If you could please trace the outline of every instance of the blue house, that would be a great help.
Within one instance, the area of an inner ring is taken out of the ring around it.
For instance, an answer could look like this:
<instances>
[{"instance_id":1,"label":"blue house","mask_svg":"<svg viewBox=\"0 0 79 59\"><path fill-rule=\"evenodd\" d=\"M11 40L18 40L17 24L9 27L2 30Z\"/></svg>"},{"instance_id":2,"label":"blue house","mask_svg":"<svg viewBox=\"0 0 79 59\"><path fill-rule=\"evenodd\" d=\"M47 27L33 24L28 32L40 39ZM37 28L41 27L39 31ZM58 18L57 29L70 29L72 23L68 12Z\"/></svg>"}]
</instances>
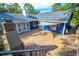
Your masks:
<instances>
[{"instance_id":1,"label":"blue house","mask_svg":"<svg viewBox=\"0 0 79 59\"><path fill-rule=\"evenodd\" d=\"M72 15L73 15L71 10L60 10L62 11L51 12L41 13L37 15L38 21L39 19L39 23L38 26L39 24L39 29L47 30L50 31L55 32L61 34L65 34L68 30L67 26L70 25L71 19L72 19Z\"/></svg>"},{"instance_id":2,"label":"blue house","mask_svg":"<svg viewBox=\"0 0 79 59\"><path fill-rule=\"evenodd\" d=\"M65 34L66 33L68 29L67 26L71 24L70 23L72 16L72 11L70 10L62 10L60 11L52 12L40 13L36 15L33 15L26 13L27 16L21 15L23 14L9 13L0 13L0 22L7 21L11 21L15 22L16 26L16 29L18 33L21 33L34 29L38 28L36 29L47 30L53 32L55 32L61 34Z\"/></svg>"},{"instance_id":3,"label":"blue house","mask_svg":"<svg viewBox=\"0 0 79 59\"><path fill-rule=\"evenodd\" d=\"M38 23L37 18L31 15L28 15L27 17L22 14L12 13L0 13L0 23L4 22L5 21L11 21L15 23L16 25L16 31L19 33L23 33L29 31L33 29L38 28Z\"/></svg>"},{"instance_id":4,"label":"blue house","mask_svg":"<svg viewBox=\"0 0 79 59\"><path fill-rule=\"evenodd\" d=\"M16 25L16 30L18 33L22 33L30 30L30 25L29 20L28 22L26 18L23 14L11 13L0 13L0 23L4 22L5 21L13 21Z\"/></svg>"}]
</instances>

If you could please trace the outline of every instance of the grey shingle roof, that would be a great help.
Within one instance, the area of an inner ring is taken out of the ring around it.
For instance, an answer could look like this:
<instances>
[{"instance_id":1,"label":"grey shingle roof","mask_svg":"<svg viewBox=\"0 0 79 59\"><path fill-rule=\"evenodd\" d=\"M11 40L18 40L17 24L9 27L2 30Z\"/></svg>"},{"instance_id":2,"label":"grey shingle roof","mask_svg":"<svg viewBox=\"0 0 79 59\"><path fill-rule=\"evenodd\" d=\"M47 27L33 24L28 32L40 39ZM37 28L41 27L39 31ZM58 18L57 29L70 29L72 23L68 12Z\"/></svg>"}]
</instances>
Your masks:
<instances>
[{"instance_id":1,"label":"grey shingle roof","mask_svg":"<svg viewBox=\"0 0 79 59\"><path fill-rule=\"evenodd\" d=\"M37 15L37 18L41 21L45 21L54 22L58 22L67 23L71 15L72 11L68 10L63 10L61 11L51 12L41 13Z\"/></svg>"},{"instance_id":2,"label":"grey shingle roof","mask_svg":"<svg viewBox=\"0 0 79 59\"><path fill-rule=\"evenodd\" d=\"M0 21L4 20L2 19L7 19L15 21L21 21L25 20L30 21L43 21L52 22L56 23L54 22L63 23L67 23L71 15L72 11L68 10L64 10L60 11L52 12L40 13L36 15L31 15L28 17L23 16L25 15L14 13L0 13Z\"/></svg>"},{"instance_id":3,"label":"grey shingle roof","mask_svg":"<svg viewBox=\"0 0 79 59\"><path fill-rule=\"evenodd\" d=\"M22 21L26 19L26 17L24 15L15 13L0 13L0 21L3 21L3 19L7 19L15 21Z\"/></svg>"}]
</instances>

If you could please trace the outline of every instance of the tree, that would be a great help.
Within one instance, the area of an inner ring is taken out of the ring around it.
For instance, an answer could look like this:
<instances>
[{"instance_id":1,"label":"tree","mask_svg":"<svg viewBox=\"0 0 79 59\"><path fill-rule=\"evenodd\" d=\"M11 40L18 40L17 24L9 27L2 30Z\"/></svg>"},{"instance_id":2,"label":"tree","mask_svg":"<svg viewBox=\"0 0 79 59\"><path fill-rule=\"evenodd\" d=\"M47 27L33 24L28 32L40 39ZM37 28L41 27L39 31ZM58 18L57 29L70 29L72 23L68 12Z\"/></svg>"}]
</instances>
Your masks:
<instances>
[{"instance_id":1,"label":"tree","mask_svg":"<svg viewBox=\"0 0 79 59\"><path fill-rule=\"evenodd\" d=\"M77 26L78 24L79 26L79 6L78 6L73 9L75 9L73 15L72 22L71 23Z\"/></svg>"},{"instance_id":2,"label":"tree","mask_svg":"<svg viewBox=\"0 0 79 59\"><path fill-rule=\"evenodd\" d=\"M28 12L31 14L38 14L40 12L36 10L35 10L33 6L29 3L25 3L24 6L25 7L29 8L28 9Z\"/></svg>"},{"instance_id":3,"label":"tree","mask_svg":"<svg viewBox=\"0 0 79 59\"><path fill-rule=\"evenodd\" d=\"M3 3L0 3L0 12L7 12L7 11L5 7L7 4Z\"/></svg>"},{"instance_id":4,"label":"tree","mask_svg":"<svg viewBox=\"0 0 79 59\"><path fill-rule=\"evenodd\" d=\"M0 12L4 12L17 13L21 13L22 15L22 10L18 3L11 4L13 3L8 4L4 3L0 3Z\"/></svg>"},{"instance_id":5,"label":"tree","mask_svg":"<svg viewBox=\"0 0 79 59\"><path fill-rule=\"evenodd\" d=\"M53 5L52 8L53 9L53 6L55 8L54 11L63 10L74 9L73 13L73 17L71 23L72 24L76 26L79 25L79 4L77 3L68 3L67 5L63 6L60 5L62 4L57 3ZM52 11L53 11L54 10L52 10Z\"/></svg>"},{"instance_id":6,"label":"tree","mask_svg":"<svg viewBox=\"0 0 79 59\"><path fill-rule=\"evenodd\" d=\"M9 12L20 13L22 14L22 10L18 3L13 3L15 4L10 4L9 8Z\"/></svg>"},{"instance_id":7,"label":"tree","mask_svg":"<svg viewBox=\"0 0 79 59\"><path fill-rule=\"evenodd\" d=\"M60 9L61 5L61 3L57 3L53 5L52 6L52 11L56 11Z\"/></svg>"}]
</instances>

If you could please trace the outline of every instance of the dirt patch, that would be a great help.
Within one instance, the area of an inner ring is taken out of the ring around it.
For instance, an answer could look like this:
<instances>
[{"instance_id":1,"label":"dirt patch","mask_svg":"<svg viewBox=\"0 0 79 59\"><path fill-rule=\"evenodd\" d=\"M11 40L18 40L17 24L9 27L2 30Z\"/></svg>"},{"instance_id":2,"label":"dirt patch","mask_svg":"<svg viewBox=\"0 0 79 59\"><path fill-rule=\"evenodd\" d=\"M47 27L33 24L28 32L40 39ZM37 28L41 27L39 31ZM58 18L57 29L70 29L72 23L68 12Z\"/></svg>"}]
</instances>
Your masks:
<instances>
[{"instance_id":1,"label":"dirt patch","mask_svg":"<svg viewBox=\"0 0 79 59\"><path fill-rule=\"evenodd\" d=\"M58 35L49 31L35 29L35 30L30 31L26 33L20 34L21 41L23 42L25 49L32 49L39 48L37 49L42 48L46 48L48 51L46 55L49 56L64 56L62 55L67 56L72 56L76 55L76 49L77 51L76 47L77 47L75 44L76 38L77 37L73 36L68 35L70 36L66 35Z\"/></svg>"}]
</instances>

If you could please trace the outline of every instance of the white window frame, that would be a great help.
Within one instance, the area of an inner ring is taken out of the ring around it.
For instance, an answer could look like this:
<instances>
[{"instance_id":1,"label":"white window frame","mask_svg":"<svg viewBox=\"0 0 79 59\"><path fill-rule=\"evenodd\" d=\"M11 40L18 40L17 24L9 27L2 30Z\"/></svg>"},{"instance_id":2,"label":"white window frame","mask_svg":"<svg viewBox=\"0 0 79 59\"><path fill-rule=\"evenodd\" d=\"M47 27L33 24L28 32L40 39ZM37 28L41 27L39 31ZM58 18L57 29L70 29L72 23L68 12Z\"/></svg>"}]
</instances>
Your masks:
<instances>
[{"instance_id":1,"label":"white window frame","mask_svg":"<svg viewBox=\"0 0 79 59\"><path fill-rule=\"evenodd\" d=\"M22 27L21 23L17 23L19 24L18 25L20 24L20 27L18 26L18 32L21 33L22 33ZM21 30L20 32L19 30L19 28Z\"/></svg>"},{"instance_id":2,"label":"white window frame","mask_svg":"<svg viewBox=\"0 0 79 59\"><path fill-rule=\"evenodd\" d=\"M26 32L27 30L26 26L26 22L23 22L22 25L22 32ZM25 28L26 28L26 29L25 30Z\"/></svg>"},{"instance_id":3,"label":"white window frame","mask_svg":"<svg viewBox=\"0 0 79 59\"><path fill-rule=\"evenodd\" d=\"M27 22L27 31L31 30L30 29L30 22Z\"/></svg>"}]
</instances>

